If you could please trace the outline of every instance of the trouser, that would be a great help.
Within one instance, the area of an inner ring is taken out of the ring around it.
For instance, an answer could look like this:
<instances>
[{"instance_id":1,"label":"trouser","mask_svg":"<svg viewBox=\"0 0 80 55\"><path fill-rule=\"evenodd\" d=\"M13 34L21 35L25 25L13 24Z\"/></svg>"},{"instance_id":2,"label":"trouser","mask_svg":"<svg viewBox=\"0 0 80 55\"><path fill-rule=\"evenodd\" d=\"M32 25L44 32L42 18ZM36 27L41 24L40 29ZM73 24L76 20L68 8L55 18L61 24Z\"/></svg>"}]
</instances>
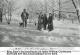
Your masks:
<instances>
[{"instance_id":1,"label":"trouser","mask_svg":"<svg viewBox=\"0 0 80 55\"><path fill-rule=\"evenodd\" d=\"M37 29L40 30L42 29L43 25L42 23L38 23L38 25Z\"/></svg>"},{"instance_id":2,"label":"trouser","mask_svg":"<svg viewBox=\"0 0 80 55\"><path fill-rule=\"evenodd\" d=\"M39 22L37 28L39 30L41 30L41 24Z\"/></svg>"},{"instance_id":3,"label":"trouser","mask_svg":"<svg viewBox=\"0 0 80 55\"><path fill-rule=\"evenodd\" d=\"M47 24L43 24L44 30L46 30L46 28Z\"/></svg>"},{"instance_id":4,"label":"trouser","mask_svg":"<svg viewBox=\"0 0 80 55\"><path fill-rule=\"evenodd\" d=\"M27 25L27 19L23 19L23 27L26 27Z\"/></svg>"},{"instance_id":5,"label":"trouser","mask_svg":"<svg viewBox=\"0 0 80 55\"><path fill-rule=\"evenodd\" d=\"M2 17L0 17L0 22L2 22Z\"/></svg>"},{"instance_id":6,"label":"trouser","mask_svg":"<svg viewBox=\"0 0 80 55\"><path fill-rule=\"evenodd\" d=\"M53 24L51 23L49 24L48 25L48 30L51 31L54 29L53 26Z\"/></svg>"}]
</instances>

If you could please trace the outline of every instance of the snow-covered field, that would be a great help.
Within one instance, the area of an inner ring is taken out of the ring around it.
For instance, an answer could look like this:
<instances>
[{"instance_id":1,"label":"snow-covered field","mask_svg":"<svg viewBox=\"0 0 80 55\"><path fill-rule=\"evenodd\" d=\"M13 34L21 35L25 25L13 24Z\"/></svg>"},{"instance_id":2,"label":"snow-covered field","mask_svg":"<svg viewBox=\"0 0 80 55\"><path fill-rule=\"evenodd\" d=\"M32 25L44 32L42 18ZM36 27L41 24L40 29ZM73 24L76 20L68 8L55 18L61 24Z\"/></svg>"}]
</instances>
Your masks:
<instances>
[{"instance_id":1,"label":"snow-covered field","mask_svg":"<svg viewBox=\"0 0 80 55\"><path fill-rule=\"evenodd\" d=\"M44 31L45 30L40 31L36 30L36 26L33 24L27 24L29 25L25 28L21 27L20 28L18 23L12 23L9 25L4 22L5 23L0 23L0 46L3 47L1 46L10 47L80 47L80 24L78 22L70 23L72 22L68 20L62 21L64 20L59 21L55 20L53 21L54 25L54 30L50 32L46 31L48 30Z\"/></svg>"}]
</instances>

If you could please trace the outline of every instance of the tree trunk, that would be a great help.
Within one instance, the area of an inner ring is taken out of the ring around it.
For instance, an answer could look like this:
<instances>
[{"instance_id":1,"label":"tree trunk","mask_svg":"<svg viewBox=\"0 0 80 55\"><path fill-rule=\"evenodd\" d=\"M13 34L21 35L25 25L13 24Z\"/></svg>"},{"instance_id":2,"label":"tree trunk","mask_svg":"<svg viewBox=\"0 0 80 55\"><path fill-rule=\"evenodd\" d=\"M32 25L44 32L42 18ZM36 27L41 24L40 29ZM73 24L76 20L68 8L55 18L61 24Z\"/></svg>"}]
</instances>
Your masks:
<instances>
[{"instance_id":1,"label":"tree trunk","mask_svg":"<svg viewBox=\"0 0 80 55\"><path fill-rule=\"evenodd\" d=\"M80 23L79 15L79 11L74 1L75 0L72 0L72 2L76 10L77 15L79 23Z\"/></svg>"}]
</instances>

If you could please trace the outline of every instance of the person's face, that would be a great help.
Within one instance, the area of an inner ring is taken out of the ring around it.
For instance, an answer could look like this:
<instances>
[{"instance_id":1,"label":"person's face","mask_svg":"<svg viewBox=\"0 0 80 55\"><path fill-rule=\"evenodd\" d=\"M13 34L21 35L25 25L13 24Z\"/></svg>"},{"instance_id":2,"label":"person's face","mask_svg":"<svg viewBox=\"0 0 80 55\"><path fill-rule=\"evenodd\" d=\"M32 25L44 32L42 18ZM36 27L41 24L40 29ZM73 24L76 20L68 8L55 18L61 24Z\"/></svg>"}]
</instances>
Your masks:
<instances>
[{"instance_id":1,"label":"person's face","mask_svg":"<svg viewBox=\"0 0 80 55\"><path fill-rule=\"evenodd\" d=\"M26 9L22 10L25 12L26 12Z\"/></svg>"}]
</instances>

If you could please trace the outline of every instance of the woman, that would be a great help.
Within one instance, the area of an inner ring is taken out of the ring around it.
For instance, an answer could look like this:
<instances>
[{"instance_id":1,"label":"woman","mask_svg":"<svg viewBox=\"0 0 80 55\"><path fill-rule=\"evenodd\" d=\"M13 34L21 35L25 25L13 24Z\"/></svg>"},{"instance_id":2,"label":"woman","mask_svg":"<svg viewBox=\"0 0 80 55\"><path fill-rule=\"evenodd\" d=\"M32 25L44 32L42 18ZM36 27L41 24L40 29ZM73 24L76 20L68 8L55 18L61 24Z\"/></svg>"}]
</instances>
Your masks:
<instances>
[{"instance_id":1,"label":"woman","mask_svg":"<svg viewBox=\"0 0 80 55\"><path fill-rule=\"evenodd\" d=\"M51 13L49 13L48 24L48 30L51 31L53 30L53 17Z\"/></svg>"}]
</instances>

